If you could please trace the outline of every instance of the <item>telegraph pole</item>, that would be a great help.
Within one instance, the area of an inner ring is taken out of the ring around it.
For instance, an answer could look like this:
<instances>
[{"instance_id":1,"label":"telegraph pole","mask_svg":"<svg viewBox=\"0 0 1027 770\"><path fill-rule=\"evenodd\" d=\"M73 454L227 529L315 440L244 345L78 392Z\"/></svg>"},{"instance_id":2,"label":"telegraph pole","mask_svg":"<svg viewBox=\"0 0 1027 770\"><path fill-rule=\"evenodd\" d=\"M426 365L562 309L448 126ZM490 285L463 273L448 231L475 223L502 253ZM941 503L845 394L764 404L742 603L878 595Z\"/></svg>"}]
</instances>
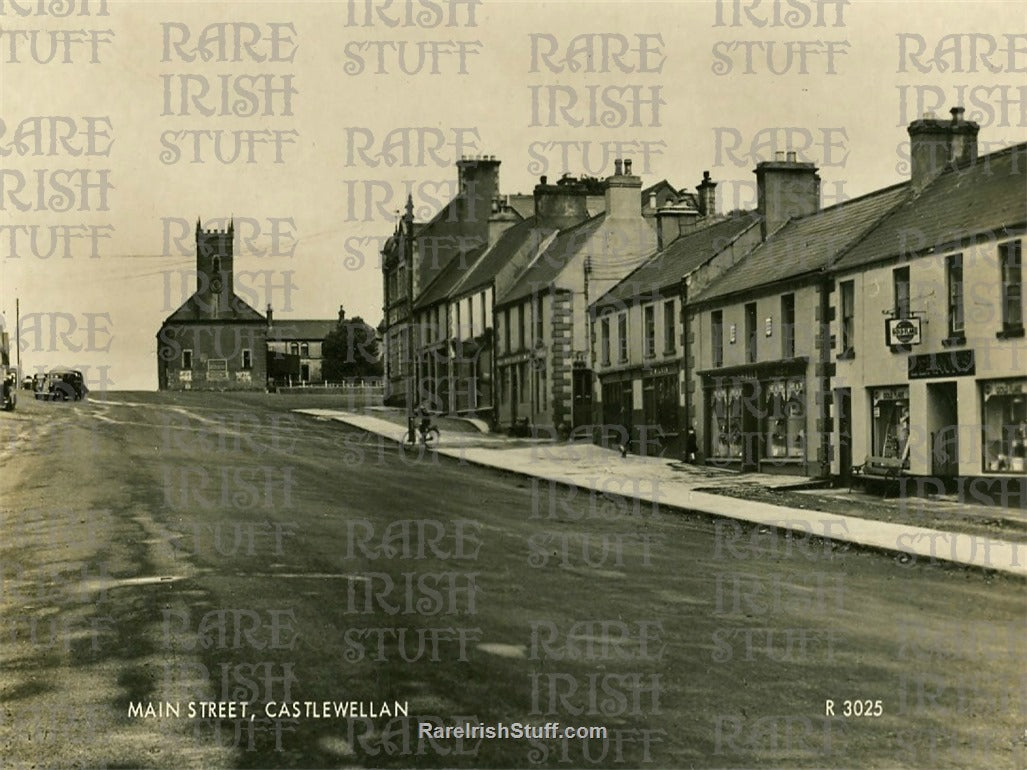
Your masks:
<instances>
[{"instance_id":1,"label":"telegraph pole","mask_svg":"<svg viewBox=\"0 0 1027 770\"><path fill-rule=\"evenodd\" d=\"M408 317L407 340L407 396L406 400L408 425L408 441L412 444L416 442L414 420L414 397L416 384L414 370L415 355L414 350L414 307L413 292L414 288L413 269L413 208L412 195L408 195L403 222L404 238L403 236L404 259L407 270L407 309Z\"/></svg>"}]
</instances>

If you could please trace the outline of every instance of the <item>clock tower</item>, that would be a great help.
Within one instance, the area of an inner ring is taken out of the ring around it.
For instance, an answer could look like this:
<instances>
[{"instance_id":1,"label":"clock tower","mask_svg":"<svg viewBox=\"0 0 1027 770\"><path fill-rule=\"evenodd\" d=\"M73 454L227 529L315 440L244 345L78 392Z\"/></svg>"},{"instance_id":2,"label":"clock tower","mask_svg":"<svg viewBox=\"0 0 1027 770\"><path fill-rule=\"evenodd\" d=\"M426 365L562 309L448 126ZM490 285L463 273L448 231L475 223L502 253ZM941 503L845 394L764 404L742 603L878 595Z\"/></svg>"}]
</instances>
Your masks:
<instances>
[{"instance_id":1,"label":"clock tower","mask_svg":"<svg viewBox=\"0 0 1027 770\"><path fill-rule=\"evenodd\" d=\"M217 317L230 309L230 303L234 295L234 261L233 256L234 222L230 220L226 230L215 229L204 230L198 217L196 228L197 287L195 296L199 305L209 310L211 316Z\"/></svg>"}]
</instances>

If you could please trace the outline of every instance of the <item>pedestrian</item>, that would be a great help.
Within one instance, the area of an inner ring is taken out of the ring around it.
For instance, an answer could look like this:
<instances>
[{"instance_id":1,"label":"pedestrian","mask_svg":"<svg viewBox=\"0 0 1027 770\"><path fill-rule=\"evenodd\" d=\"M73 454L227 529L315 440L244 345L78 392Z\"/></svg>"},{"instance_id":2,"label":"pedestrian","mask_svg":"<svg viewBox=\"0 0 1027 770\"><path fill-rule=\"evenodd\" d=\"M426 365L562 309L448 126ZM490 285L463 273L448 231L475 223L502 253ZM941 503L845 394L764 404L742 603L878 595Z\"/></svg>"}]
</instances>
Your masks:
<instances>
[{"instance_id":1,"label":"pedestrian","mask_svg":"<svg viewBox=\"0 0 1027 770\"><path fill-rule=\"evenodd\" d=\"M698 450L698 446L697 435L694 426L690 426L687 431L686 444L686 452L687 462L692 464L696 463Z\"/></svg>"}]
</instances>

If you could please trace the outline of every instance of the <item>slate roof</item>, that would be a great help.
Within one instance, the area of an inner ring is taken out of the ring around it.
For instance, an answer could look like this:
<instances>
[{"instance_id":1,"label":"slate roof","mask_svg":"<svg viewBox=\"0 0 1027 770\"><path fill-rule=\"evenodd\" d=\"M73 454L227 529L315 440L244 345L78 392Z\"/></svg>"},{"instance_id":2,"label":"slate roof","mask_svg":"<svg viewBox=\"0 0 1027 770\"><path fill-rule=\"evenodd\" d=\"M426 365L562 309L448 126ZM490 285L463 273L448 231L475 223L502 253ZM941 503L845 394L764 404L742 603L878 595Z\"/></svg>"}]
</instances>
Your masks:
<instances>
[{"instance_id":1,"label":"slate roof","mask_svg":"<svg viewBox=\"0 0 1027 770\"><path fill-rule=\"evenodd\" d=\"M1000 150L944 172L917 196L907 199L884 221L838 261L834 268L843 270L898 256L908 256L932 247L970 239L978 235L994 234L1001 238L1004 228L1027 223L1027 142Z\"/></svg>"},{"instance_id":2,"label":"slate roof","mask_svg":"<svg viewBox=\"0 0 1027 770\"><path fill-rule=\"evenodd\" d=\"M722 297L751 288L770 285L780 281L822 271L831 266L832 262L861 238L886 215L908 198L912 192L908 181L836 205L809 215L791 220L695 296L692 301L700 302Z\"/></svg>"},{"instance_id":3,"label":"slate roof","mask_svg":"<svg viewBox=\"0 0 1027 770\"><path fill-rule=\"evenodd\" d=\"M712 223L693 232L682 235L635 270L612 288L595 303L596 307L602 307L607 304L621 304L647 293L677 285L682 277L690 273L730 245L736 238L750 228L758 226L760 221L756 212L745 212Z\"/></svg>"},{"instance_id":4,"label":"slate roof","mask_svg":"<svg viewBox=\"0 0 1027 770\"><path fill-rule=\"evenodd\" d=\"M434 279L421 293L415 301L415 308L424 308L446 299L452 295L455 286L485 250L485 246L481 245L468 252L456 253L436 274Z\"/></svg>"},{"instance_id":5,"label":"slate roof","mask_svg":"<svg viewBox=\"0 0 1027 770\"><path fill-rule=\"evenodd\" d=\"M506 293L497 300L497 304L513 302L532 295L539 290L550 285L559 275L569 262L588 241L591 235L605 221L606 215L603 213L567 228L560 230L556 237L549 242L547 246L536 254L531 263L521 274Z\"/></svg>"},{"instance_id":6,"label":"slate roof","mask_svg":"<svg viewBox=\"0 0 1027 770\"><path fill-rule=\"evenodd\" d=\"M309 320L279 319L275 318L270 326L268 334L269 341L319 341L325 339L331 332L335 331L339 323L338 319L324 320Z\"/></svg>"},{"instance_id":7,"label":"slate roof","mask_svg":"<svg viewBox=\"0 0 1027 770\"><path fill-rule=\"evenodd\" d=\"M165 319L164 324L200 322L265 322L267 318L234 294L228 303L229 311L220 311L215 315L207 302L201 302L195 292L177 309Z\"/></svg>"},{"instance_id":8,"label":"slate roof","mask_svg":"<svg viewBox=\"0 0 1027 770\"><path fill-rule=\"evenodd\" d=\"M534 216L529 219L516 224L503 232L497 240L463 276L453 290L453 295L458 295L486 285L517 256L540 247L548 237L557 232L558 228Z\"/></svg>"}]
</instances>

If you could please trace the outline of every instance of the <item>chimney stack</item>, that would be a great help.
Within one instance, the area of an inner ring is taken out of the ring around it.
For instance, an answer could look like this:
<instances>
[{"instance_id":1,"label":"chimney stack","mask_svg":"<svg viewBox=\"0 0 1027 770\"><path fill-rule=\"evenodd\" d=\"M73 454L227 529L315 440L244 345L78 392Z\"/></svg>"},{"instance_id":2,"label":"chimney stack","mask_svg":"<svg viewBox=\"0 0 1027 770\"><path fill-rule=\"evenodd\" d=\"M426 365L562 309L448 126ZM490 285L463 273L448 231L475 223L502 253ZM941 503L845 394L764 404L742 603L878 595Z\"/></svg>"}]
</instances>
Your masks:
<instances>
[{"instance_id":1,"label":"chimney stack","mask_svg":"<svg viewBox=\"0 0 1027 770\"><path fill-rule=\"evenodd\" d=\"M716 189L717 183L711 180L710 171L704 171L701 183L697 186L698 194L698 206L701 217L711 217L716 215Z\"/></svg>"},{"instance_id":2,"label":"chimney stack","mask_svg":"<svg viewBox=\"0 0 1027 770\"><path fill-rule=\"evenodd\" d=\"M757 208L761 218L761 234L764 239L785 224L789 219L814 213L820 209L820 178L813 163L797 162L796 153L791 151L787 155L779 150L774 161L765 161L758 164L754 172L757 177Z\"/></svg>"},{"instance_id":3,"label":"chimney stack","mask_svg":"<svg viewBox=\"0 0 1027 770\"><path fill-rule=\"evenodd\" d=\"M953 163L974 162L977 157L977 135L980 127L976 122L964 120L964 107L955 107L950 110L951 120L947 121L930 115L910 123L907 129L910 139L910 159L911 181L913 189L918 193Z\"/></svg>"},{"instance_id":4,"label":"chimney stack","mask_svg":"<svg viewBox=\"0 0 1027 770\"><path fill-rule=\"evenodd\" d=\"M269 302L266 309L266 318L268 327L271 327L273 323L273 311L272 307Z\"/></svg>"},{"instance_id":5,"label":"chimney stack","mask_svg":"<svg viewBox=\"0 0 1027 770\"><path fill-rule=\"evenodd\" d=\"M630 159L623 161L623 173L620 159L616 159L615 164L615 174L605 180L605 209L607 216L611 219L626 219L641 216L641 178L630 174L632 163Z\"/></svg>"}]
</instances>

